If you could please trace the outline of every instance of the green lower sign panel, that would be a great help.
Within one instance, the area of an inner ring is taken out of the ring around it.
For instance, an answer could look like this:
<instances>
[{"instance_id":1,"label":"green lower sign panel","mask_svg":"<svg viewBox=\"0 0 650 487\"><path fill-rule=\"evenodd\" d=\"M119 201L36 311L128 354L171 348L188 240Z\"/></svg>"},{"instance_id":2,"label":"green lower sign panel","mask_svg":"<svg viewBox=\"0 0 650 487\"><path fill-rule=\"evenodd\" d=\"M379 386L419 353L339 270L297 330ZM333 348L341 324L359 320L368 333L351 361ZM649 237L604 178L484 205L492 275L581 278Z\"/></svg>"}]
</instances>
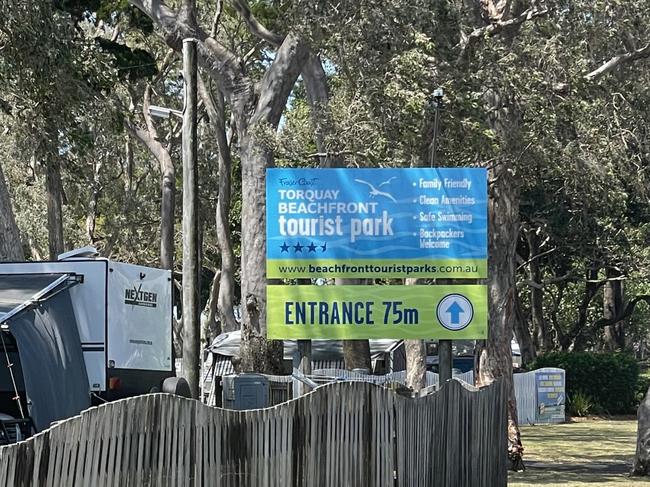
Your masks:
<instances>
[{"instance_id":1,"label":"green lower sign panel","mask_svg":"<svg viewBox=\"0 0 650 487\"><path fill-rule=\"evenodd\" d=\"M483 285L413 286L279 286L269 285L267 289L267 339L274 339L449 339L487 339L487 288Z\"/></svg>"}]
</instances>

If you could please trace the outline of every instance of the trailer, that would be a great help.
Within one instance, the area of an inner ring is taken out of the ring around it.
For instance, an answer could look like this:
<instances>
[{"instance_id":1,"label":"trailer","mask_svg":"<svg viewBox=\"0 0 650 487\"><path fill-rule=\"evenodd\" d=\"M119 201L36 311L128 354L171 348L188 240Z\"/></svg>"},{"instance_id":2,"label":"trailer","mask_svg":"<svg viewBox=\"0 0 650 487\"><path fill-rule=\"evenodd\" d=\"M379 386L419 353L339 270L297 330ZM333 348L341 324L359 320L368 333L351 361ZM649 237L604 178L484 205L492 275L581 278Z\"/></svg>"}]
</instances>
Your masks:
<instances>
[{"instance_id":1,"label":"trailer","mask_svg":"<svg viewBox=\"0 0 650 487\"><path fill-rule=\"evenodd\" d=\"M112 261L99 257L96 249L88 247L60 255L58 261L0 263L0 414L15 418L14 422L0 418L0 443L47 427L53 422L75 415L91 405L135 395L163 390L163 382L174 375L172 344L172 277L170 271ZM9 431L3 432L5 424L9 424Z\"/></svg>"}]
</instances>

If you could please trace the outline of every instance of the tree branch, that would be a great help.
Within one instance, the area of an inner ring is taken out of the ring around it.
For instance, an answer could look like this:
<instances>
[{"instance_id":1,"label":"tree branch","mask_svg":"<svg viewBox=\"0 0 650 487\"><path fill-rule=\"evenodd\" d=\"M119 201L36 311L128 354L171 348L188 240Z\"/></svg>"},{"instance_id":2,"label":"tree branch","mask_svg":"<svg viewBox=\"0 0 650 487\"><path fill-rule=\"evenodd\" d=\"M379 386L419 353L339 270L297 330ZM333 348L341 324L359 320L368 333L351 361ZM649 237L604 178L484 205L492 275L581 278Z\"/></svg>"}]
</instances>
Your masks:
<instances>
[{"instance_id":1,"label":"tree branch","mask_svg":"<svg viewBox=\"0 0 650 487\"><path fill-rule=\"evenodd\" d=\"M622 65L644 58L650 57L650 43L645 46L645 47L613 57L598 68L585 75L584 78L589 81L594 81L607 74Z\"/></svg>"},{"instance_id":2,"label":"tree branch","mask_svg":"<svg viewBox=\"0 0 650 487\"><path fill-rule=\"evenodd\" d=\"M538 254L537 254L529 259L518 266L517 271L521 270L523 268L535 260L539 259L544 256L548 255L556 251L557 247L545 251Z\"/></svg>"},{"instance_id":3,"label":"tree branch","mask_svg":"<svg viewBox=\"0 0 650 487\"><path fill-rule=\"evenodd\" d=\"M537 289L543 289L547 286L552 284L556 284L566 282L577 282L578 278L572 271L562 276L558 276L541 282L535 282L531 280L527 280L521 281L518 285L518 287L522 287L525 285Z\"/></svg>"},{"instance_id":4,"label":"tree branch","mask_svg":"<svg viewBox=\"0 0 650 487\"><path fill-rule=\"evenodd\" d=\"M549 13L549 9L544 9L540 10L535 8L529 8L516 17L512 19L504 21L497 21L483 27L475 29L468 35L463 36L459 44L461 51L458 57L458 61L463 60L469 52L470 48L483 39L494 36L503 32L510 32L515 31L520 28L522 24L535 18L543 16Z\"/></svg>"},{"instance_id":5,"label":"tree branch","mask_svg":"<svg viewBox=\"0 0 650 487\"><path fill-rule=\"evenodd\" d=\"M284 36L275 33L266 28L262 23L261 24L252 13L246 1L247 0L233 0L233 5L246 24L252 34L268 42L272 45L277 47L281 45L284 39Z\"/></svg>"},{"instance_id":6,"label":"tree branch","mask_svg":"<svg viewBox=\"0 0 650 487\"><path fill-rule=\"evenodd\" d=\"M217 33L220 20L223 10L223 0L217 0L217 5L215 13L212 24L212 28L210 33L210 37L215 38Z\"/></svg>"},{"instance_id":7,"label":"tree branch","mask_svg":"<svg viewBox=\"0 0 650 487\"><path fill-rule=\"evenodd\" d=\"M625 308L621 314L610 319L601 319L595 322L592 326L592 328L600 328L613 325L624 320L632 315L637 304L642 301L649 305L650 305L650 295L638 295L632 300L627 304Z\"/></svg>"},{"instance_id":8,"label":"tree branch","mask_svg":"<svg viewBox=\"0 0 650 487\"><path fill-rule=\"evenodd\" d=\"M151 89L151 85L147 84L145 88L143 99L143 115L148 131L150 135L153 139L158 140L158 135L151 115L149 109L150 109Z\"/></svg>"},{"instance_id":9,"label":"tree branch","mask_svg":"<svg viewBox=\"0 0 650 487\"><path fill-rule=\"evenodd\" d=\"M129 0L129 3L135 6L148 16L161 30L165 42L177 52L181 51L183 38L196 38L198 59L200 66L207 70L214 79L218 80L220 89L238 115L242 116L252 111L254 98L253 83L244 73L236 56L224 46L211 37L197 24L192 16L180 15L172 10L160 0Z\"/></svg>"},{"instance_id":10,"label":"tree branch","mask_svg":"<svg viewBox=\"0 0 650 487\"><path fill-rule=\"evenodd\" d=\"M331 117L329 111L329 95L327 87L327 77L322 65L321 60L318 55L310 53L303 65L301 73L305 86L315 131L315 136L320 162L323 167L332 165L340 160L340 155L326 154L328 150L325 144L325 133L331 132ZM233 4L236 9L252 34L278 48L286 37L269 30L252 14L246 0L233 0Z\"/></svg>"},{"instance_id":11,"label":"tree branch","mask_svg":"<svg viewBox=\"0 0 650 487\"><path fill-rule=\"evenodd\" d=\"M297 34L288 34L277 52L273 63L264 75L260 83L260 96L253 116L251 120L252 124L259 123L269 123L274 129L278 125L288 97L308 55L308 50L304 41Z\"/></svg>"}]
</instances>

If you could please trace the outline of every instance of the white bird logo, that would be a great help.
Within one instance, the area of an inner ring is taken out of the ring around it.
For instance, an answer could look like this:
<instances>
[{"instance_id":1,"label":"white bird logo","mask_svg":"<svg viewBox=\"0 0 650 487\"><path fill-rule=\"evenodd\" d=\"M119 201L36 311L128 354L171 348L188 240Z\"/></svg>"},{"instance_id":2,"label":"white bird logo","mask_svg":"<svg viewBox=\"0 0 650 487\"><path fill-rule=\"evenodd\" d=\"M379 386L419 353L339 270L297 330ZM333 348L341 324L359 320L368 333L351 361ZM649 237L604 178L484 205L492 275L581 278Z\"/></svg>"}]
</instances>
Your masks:
<instances>
[{"instance_id":1,"label":"white bird logo","mask_svg":"<svg viewBox=\"0 0 650 487\"><path fill-rule=\"evenodd\" d=\"M380 187L384 185L390 184L391 181L398 178L394 177L392 177L387 180L379 184L378 187Z\"/></svg>"},{"instance_id":2,"label":"white bird logo","mask_svg":"<svg viewBox=\"0 0 650 487\"><path fill-rule=\"evenodd\" d=\"M364 184L370 187L370 197L381 196L387 197L394 202L397 200L390 194L386 192L380 191L374 186L370 183L366 181L358 179L353 180L355 181ZM380 187L384 185L388 184L396 177L393 177L388 180L383 182L378 185Z\"/></svg>"}]
</instances>

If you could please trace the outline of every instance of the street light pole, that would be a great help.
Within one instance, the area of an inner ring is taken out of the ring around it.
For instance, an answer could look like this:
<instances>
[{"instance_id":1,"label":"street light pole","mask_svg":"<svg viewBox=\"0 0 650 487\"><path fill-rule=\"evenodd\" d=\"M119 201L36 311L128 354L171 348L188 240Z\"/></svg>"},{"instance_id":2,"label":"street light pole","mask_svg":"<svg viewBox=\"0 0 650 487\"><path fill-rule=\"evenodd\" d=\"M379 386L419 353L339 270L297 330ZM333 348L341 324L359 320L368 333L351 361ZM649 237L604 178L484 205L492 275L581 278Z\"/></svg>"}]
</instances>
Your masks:
<instances>
[{"instance_id":1,"label":"street light pole","mask_svg":"<svg viewBox=\"0 0 650 487\"><path fill-rule=\"evenodd\" d=\"M198 233L199 229L198 208L197 119L197 51L195 39L184 39L183 46L184 107L182 129L183 200L182 238L183 245L182 299L183 303L183 370L193 398L199 399L200 363L200 309L199 242Z\"/></svg>"}]
</instances>

